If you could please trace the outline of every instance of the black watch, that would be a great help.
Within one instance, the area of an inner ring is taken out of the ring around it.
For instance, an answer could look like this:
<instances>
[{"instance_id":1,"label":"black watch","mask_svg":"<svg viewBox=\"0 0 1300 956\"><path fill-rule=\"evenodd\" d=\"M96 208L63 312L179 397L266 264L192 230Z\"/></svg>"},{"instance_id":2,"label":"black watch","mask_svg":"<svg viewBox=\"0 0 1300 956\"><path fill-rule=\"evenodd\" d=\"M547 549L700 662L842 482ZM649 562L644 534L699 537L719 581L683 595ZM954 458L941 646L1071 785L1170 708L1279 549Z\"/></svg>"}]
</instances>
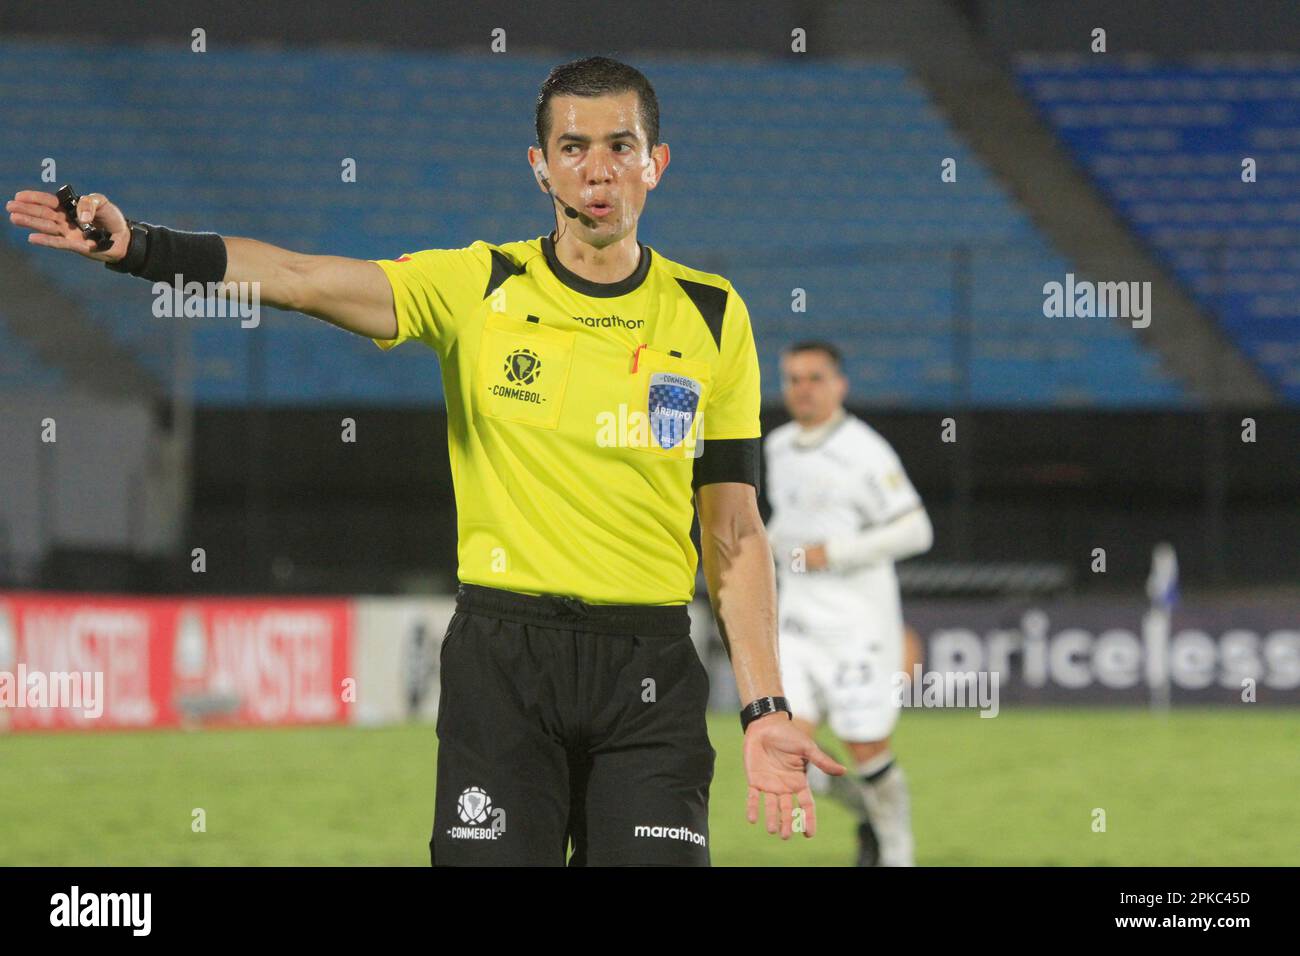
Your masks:
<instances>
[{"instance_id":1,"label":"black watch","mask_svg":"<svg viewBox=\"0 0 1300 956\"><path fill-rule=\"evenodd\" d=\"M123 258L116 262L105 262L106 268L117 272L137 275L146 261L148 249L148 231L145 226L132 220L127 220L130 233L128 248Z\"/></svg>"},{"instance_id":2,"label":"black watch","mask_svg":"<svg viewBox=\"0 0 1300 956\"><path fill-rule=\"evenodd\" d=\"M740 711L742 730L747 729L748 725L758 718L777 712L785 712L789 719L793 720L793 714L786 698L768 696L759 698L749 704Z\"/></svg>"}]
</instances>

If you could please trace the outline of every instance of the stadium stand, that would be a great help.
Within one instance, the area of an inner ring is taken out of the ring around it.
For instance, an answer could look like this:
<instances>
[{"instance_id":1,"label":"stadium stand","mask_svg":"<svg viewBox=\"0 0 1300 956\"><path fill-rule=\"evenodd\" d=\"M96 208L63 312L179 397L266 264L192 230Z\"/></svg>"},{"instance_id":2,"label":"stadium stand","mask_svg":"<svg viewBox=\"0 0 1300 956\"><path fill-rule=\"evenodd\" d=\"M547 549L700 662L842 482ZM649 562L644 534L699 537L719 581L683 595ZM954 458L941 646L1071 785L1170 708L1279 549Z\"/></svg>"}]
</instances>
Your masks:
<instances>
[{"instance_id":1,"label":"stadium stand","mask_svg":"<svg viewBox=\"0 0 1300 956\"><path fill-rule=\"evenodd\" d=\"M857 397L872 405L1059 407L1159 406L1186 403L1189 397L1125 324L1103 319L1044 322L1041 288L1072 269L954 133L904 66L894 62L700 64L648 58L638 64L656 83L663 110L662 136L673 148L673 167L649 204L642 238L672 259L729 277L749 304L763 360L764 394L776 399L778 346L814 335L842 342ZM530 105L551 58L520 55L486 75L475 58L452 55L247 49L211 59L150 47L76 50L55 43L0 42L0 93L14 133L0 143L0 172L18 188L39 187L29 161L41 131L76 125L79 147L58 157L58 181L104 192L139 219L260 239L301 251L378 258L418 249L527 238L547 232L547 206L522 164L533 135ZM266 335L248 335L231 319L195 320L196 399L203 405L300 404L357 400L389 404L441 402L440 376L432 354L412 347L385 357L370 343L321 323L268 310ZM100 305L94 318L151 373L166 382L173 359L168 319L153 318L143 287L110 278L76 260L30 249L31 268ZM959 159L961 184L935 189L942 157ZM793 288L808 291L807 312L791 312ZM343 159L357 161L357 182L342 182ZM6 240L26 245L17 229Z\"/></svg>"},{"instance_id":2,"label":"stadium stand","mask_svg":"<svg viewBox=\"0 0 1300 956\"><path fill-rule=\"evenodd\" d=\"M1300 184L1300 113L1300 60L1294 56L1228 55L1204 56L1180 63L1157 62L1148 57L1082 58L1075 56L1034 54L1017 58L1017 72L1025 89L1124 218L1211 313L1218 316L1226 333L1291 403L1300 402ZM1255 159L1257 182L1242 182L1243 158Z\"/></svg>"}]
</instances>

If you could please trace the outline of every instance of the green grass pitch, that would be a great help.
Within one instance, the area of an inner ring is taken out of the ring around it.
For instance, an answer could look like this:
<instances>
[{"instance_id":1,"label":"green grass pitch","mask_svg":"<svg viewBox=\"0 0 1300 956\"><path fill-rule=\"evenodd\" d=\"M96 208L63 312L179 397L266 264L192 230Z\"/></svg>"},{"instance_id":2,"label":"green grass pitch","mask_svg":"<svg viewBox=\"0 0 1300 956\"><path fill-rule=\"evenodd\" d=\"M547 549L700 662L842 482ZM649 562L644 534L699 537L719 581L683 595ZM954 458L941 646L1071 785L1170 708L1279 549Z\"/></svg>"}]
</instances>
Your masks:
<instances>
[{"instance_id":1,"label":"green grass pitch","mask_svg":"<svg viewBox=\"0 0 1300 956\"><path fill-rule=\"evenodd\" d=\"M995 719L980 719L974 711L904 713L894 743L911 786L918 865L1295 865L1300 836L1294 800L1300 789L1300 723L1293 712L1243 708L1176 712L1166 717L1119 710L1005 710ZM0 737L0 865L426 865L433 803L436 739L432 725L380 729L326 728L184 732L33 734ZM819 834L786 842L745 821L740 725L732 715L711 715L710 730L718 757L711 797L711 846L714 865L847 865L854 857L853 819L828 798L818 802ZM192 810L206 811L206 833L191 832ZM1094 807L1105 811L1105 832L1093 832Z\"/></svg>"}]
</instances>

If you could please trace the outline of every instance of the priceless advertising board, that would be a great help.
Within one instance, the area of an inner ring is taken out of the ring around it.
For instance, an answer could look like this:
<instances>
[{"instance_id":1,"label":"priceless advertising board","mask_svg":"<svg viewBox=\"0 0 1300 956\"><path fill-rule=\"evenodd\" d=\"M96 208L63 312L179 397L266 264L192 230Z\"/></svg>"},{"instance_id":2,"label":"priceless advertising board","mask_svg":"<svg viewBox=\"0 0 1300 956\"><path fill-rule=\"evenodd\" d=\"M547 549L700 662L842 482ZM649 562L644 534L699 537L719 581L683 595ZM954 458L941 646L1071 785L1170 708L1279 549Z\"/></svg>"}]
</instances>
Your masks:
<instances>
[{"instance_id":1,"label":"priceless advertising board","mask_svg":"<svg viewBox=\"0 0 1300 956\"><path fill-rule=\"evenodd\" d=\"M1093 599L1012 602L905 600L903 616L924 642L924 671L938 674L997 673L1002 703L1140 705L1162 699L1171 705L1300 705L1300 602L1274 598L1185 600L1166 614L1140 601Z\"/></svg>"}]
</instances>

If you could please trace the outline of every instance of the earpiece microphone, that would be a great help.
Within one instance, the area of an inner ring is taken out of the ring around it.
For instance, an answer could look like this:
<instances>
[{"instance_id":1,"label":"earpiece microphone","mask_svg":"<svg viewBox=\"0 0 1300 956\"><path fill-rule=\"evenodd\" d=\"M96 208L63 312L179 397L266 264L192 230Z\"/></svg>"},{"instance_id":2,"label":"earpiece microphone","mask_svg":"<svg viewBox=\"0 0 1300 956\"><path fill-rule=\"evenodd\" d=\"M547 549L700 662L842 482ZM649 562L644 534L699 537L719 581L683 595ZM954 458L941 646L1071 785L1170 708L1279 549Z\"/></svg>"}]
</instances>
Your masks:
<instances>
[{"instance_id":1,"label":"earpiece microphone","mask_svg":"<svg viewBox=\"0 0 1300 956\"><path fill-rule=\"evenodd\" d=\"M597 224L596 220L570 205L557 195L545 173L546 168L544 163L535 169L542 185L553 199L561 205L566 216L571 219L577 219L590 228L595 228Z\"/></svg>"}]
</instances>

